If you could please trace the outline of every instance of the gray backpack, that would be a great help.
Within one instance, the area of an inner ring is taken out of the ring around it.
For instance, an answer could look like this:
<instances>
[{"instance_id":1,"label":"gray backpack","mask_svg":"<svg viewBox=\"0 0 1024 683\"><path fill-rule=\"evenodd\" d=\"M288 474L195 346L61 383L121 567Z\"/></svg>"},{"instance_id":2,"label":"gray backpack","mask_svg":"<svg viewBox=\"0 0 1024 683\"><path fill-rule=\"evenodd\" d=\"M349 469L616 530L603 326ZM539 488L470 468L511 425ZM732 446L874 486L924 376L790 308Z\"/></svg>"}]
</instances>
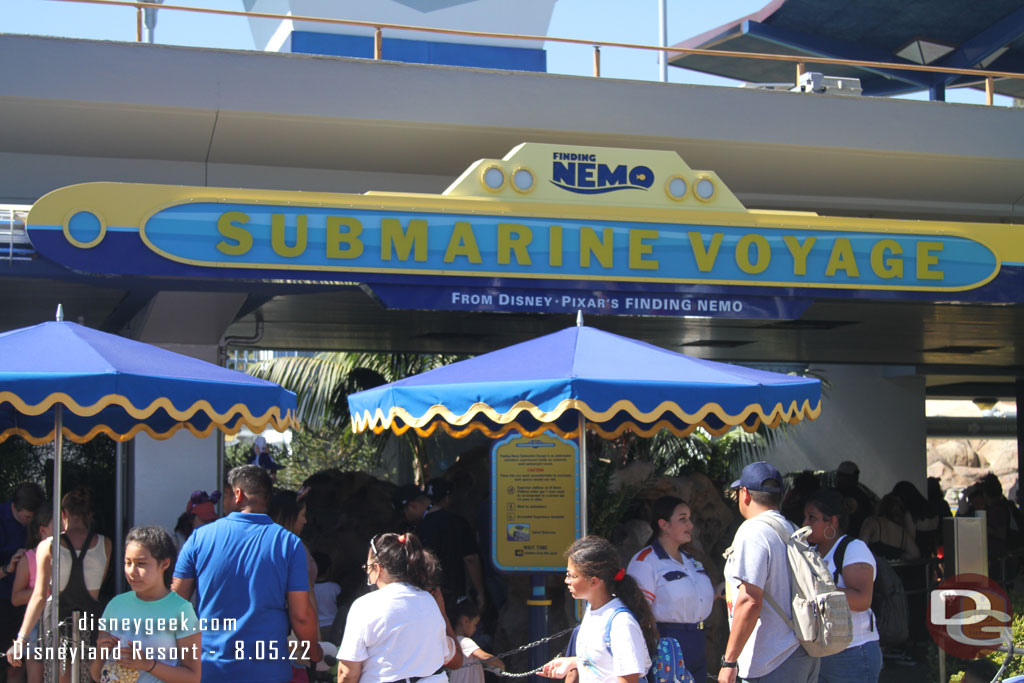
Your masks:
<instances>
[{"instance_id":1,"label":"gray backpack","mask_svg":"<svg viewBox=\"0 0 1024 683\"><path fill-rule=\"evenodd\" d=\"M786 545L792 597L792 620L787 617L785 612L766 589L764 595L767 601L793 631L800 643L810 656L821 657L842 652L852 641L853 631L851 614L846 594L838 589L824 560L805 540L810 531L808 526L791 533L788 525L770 515L760 515L757 519L763 521L775 530Z\"/></svg>"}]
</instances>

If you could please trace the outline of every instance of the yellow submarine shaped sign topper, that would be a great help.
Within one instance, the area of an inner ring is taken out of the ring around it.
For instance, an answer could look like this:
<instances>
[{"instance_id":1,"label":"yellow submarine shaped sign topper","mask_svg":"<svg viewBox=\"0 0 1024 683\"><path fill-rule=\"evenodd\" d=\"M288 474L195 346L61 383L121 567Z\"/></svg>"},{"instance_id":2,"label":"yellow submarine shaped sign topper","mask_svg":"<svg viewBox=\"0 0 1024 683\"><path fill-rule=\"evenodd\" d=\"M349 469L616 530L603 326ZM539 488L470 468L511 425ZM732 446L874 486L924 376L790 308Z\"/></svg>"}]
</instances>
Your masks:
<instances>
[{"instance_id":1,"label":"yellow submarine shaped sign topper","mask_svg":"<svg viewBox=\"0 0 1024 683\"><path fill-rule=\"evenodd\" d=\"M371 192L362 195L107 183L91 183L59 189L41 198L28 215L29 234L41 254L79 271L157 276L247 277L398 282L404 276L457 276L507 284L532 280L724 285L730 286L951 292L977 288L994 279L1002 262L1024 263L1024 244L1002 225L822 217L812 213L747 210L714 172L691 170L675 152L524 143L502 158L476 161L441 195Z\"/></svg>"}]
</instances>

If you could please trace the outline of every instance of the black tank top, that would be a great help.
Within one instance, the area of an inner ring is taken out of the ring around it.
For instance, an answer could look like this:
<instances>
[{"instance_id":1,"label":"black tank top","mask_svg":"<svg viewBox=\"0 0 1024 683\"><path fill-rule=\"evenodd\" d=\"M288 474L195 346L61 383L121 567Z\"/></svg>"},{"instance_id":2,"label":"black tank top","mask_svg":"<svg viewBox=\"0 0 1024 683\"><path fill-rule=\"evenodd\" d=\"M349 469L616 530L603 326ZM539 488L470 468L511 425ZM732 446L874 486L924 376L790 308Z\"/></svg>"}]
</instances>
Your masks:
<instances>
[{"instance_id":1,"label":"black tank top","mask_svg":"<svg viewBox=\"0 0 1024 683\"><path fill-rule=\"evenodd\" d=\"M70 617L72 611L76 610L86 612L95 617L101 616L101 606L99 601L92 596L86 586L84 574L84 557L90 548L92 541L96 536L95 532L90 531L80 551L76 551L68 538L65 534L60 535L62 540L70 550L72 560L69 578L66 586L60 591L59 602L60 613L63 618Z\"/></svg>"}]
</instances>

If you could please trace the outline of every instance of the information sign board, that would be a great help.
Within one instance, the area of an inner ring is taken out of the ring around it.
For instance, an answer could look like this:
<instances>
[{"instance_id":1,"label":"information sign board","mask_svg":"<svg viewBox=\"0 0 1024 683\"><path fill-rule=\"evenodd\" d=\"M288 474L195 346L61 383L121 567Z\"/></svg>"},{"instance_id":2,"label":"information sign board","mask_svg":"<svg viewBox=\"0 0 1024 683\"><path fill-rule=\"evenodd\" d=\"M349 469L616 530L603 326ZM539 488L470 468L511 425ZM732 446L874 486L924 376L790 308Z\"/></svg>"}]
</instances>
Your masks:
<instances>
[{"instance_id":1,"label":"information sign board","mask_svg":"<svg viewBox=\"0 0 1024 683\"><path fill-rule=\"evenodd\" d=\"M518 572L561 571L566 567L564 552L580 533L580 501L579 452L576 443L548 434L528 438L517 434L496 443L492 448L492 511L494 523L492 527L492 549L494 565L500 570Z\"/></svg>"}]
</instances>

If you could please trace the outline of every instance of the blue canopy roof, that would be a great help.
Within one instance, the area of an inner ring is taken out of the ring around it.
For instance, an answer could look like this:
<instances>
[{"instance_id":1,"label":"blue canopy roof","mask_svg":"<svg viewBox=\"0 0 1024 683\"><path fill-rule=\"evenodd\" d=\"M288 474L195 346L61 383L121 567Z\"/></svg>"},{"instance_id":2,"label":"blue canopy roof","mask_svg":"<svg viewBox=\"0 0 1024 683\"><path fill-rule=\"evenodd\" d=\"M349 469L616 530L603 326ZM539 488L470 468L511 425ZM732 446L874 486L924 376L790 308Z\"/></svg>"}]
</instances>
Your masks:
<instances>
[{"instance_id":1,"label":"blue canopy roof","mask_svg":"<svg viewBox=\"0 0 1024 683\"><path fill-rule=\"evenodd\" d=\"M581 325L349 396L354 431L391 429L400 434L411 427L424 437L439 427L457 437L478 430L494 438L514 429L530 436L550 429L565 437L577 436L579 413L584 414L588 428L611 439L628 430L646 437L664 428L684 436L700 426L717 435L739 424L751 432L762 423L770 425L816 418L820 411L820 381L703 360Z\"/></svg>"},{"instance_id":2,"label":"blue canopy roof","mask_svg":"<svg viewBox=\"0 0 1024 683\"><path fill-rule=\"evenodd\" d=\"M865 95L886 96L930 89L937 100L947 87L967 86L984 88L984 79L974 76L816 63L815 57L885 62L897 65L914 64L1024 73L1024 7L1020 0L1002 0L939 2L932 0L875 0L871 2L848 2L844 0L767 0L763 9L679 43L678 47L711 49L736 52L801 55L808 71L819 71L831 76L859 78ZM715 57L702 54L676 54L669 58L673 66L755 83L792 83L796 67L790 62ZM1016 97L1024 96L1024 79L996 79L995 92Z\"/></svg>"},{"instance_id":3,"label":"blue canopy roof","mask_svg":"<svg viewBox=\"0 0 1024 683\"><path fill-rule=\"evenodd\" d=\"M276 384L160 348L68 322L49 322L0 334L0 441L16 434L35 444L50 442L54 436L54 405L63 405L63 435L77 442L86 442L100 432L123 441L142 431L157 439L165 439L183 427L198 436L207 436L215 427L232 434L245 426L258 433L269 426L283 432L294 421L295 395Z\"/></svg>"}]
</instances>

